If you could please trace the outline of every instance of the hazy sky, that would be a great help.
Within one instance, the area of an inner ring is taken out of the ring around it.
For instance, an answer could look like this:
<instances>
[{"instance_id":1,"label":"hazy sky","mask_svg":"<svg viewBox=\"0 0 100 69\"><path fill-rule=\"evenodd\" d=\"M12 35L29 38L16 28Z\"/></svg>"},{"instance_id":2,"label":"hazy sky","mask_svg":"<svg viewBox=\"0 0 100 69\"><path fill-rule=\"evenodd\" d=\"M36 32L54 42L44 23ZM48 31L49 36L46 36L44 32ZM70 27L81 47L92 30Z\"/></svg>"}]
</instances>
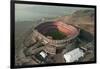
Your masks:
<instances>
[{"instance_id":1,"label":"hazy sky","mask_svg":"<svg viewBox=\"0 0 100 69\"><path fill-rule=\"evenodd\" d=\"M54 17L67 15L71 14L77 10L84 9L82 10L87 9L93 9L91 8L86 8L72 7L66 7L52 6L36 5L22 4L21 4L15 4L15 21L32 21L45 17Z\"/></svg>"}]
</instances>

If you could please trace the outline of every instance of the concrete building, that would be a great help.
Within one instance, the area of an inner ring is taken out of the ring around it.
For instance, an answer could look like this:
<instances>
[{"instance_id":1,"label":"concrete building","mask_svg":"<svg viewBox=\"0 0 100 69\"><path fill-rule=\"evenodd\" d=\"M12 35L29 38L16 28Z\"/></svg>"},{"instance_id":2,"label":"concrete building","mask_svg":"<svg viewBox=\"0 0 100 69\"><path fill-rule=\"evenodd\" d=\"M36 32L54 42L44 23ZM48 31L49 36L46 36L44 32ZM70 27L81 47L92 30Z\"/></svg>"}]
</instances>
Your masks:
<instances>
[{"instance_id":1,"label":"concrete building","mask_svg":"<svg viewBox=\"0 0 100 69\"><path fill-rule=\"evenodd\" d=\"M64 54L64 57L66 61L67 62L65 63L70 62L78 61L78 59L84 56L84 53L81 49L77 48L73 50Z\"/></svg>"}]
</instances>

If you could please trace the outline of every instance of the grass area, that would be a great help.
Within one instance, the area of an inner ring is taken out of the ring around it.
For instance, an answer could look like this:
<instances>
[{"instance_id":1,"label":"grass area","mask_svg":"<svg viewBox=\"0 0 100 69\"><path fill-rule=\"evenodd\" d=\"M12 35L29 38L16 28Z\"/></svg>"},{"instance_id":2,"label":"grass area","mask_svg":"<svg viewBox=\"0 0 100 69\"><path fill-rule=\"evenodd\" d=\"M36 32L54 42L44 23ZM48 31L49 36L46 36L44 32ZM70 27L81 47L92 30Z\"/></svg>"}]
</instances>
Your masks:
<instances>
[{"instance_id":1,"label":"grass area","mask_svg":"<svg viewBox=\"0 0 100 69\"><path fill-rule=\"evenodd\" d=\"M49 31L48 36L52 36L54 40L55 39L58 40L63 39L67 36L63 34L65 33L63 33L57 30L55 30L50 32Z\"/></svg>"}]
</instances>

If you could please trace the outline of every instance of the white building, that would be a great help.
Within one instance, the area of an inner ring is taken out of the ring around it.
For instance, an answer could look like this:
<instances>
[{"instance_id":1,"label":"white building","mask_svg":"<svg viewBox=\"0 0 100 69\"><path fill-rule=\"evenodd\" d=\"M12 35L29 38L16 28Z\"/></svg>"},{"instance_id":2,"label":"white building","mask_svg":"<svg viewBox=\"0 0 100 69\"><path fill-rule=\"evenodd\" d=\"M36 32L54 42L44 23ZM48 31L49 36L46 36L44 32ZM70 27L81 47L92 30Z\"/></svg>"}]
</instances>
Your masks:
<instances>
[{"instance_id":1,"label":"white building","mask_svg":"<svg viewBox=\"0 0 100 69\"><path fill-rule=\"evenodd\" d=\"M67 62L73 62L78 60L79 58L84 56L84 53L81 49L77 48L73 50L64 54L64 58L67 64Z\"/></svg>"},{"instance_id":2,"label":"white building","mask_svg":"<svg viewBox=\"0 0 100 69\"><path fill-rule=\"evenodd\" d=\"M47 54L43 51L39 53L41 54L40 55L44 58L46 58Z\"/></svg>"}]
</instances>

